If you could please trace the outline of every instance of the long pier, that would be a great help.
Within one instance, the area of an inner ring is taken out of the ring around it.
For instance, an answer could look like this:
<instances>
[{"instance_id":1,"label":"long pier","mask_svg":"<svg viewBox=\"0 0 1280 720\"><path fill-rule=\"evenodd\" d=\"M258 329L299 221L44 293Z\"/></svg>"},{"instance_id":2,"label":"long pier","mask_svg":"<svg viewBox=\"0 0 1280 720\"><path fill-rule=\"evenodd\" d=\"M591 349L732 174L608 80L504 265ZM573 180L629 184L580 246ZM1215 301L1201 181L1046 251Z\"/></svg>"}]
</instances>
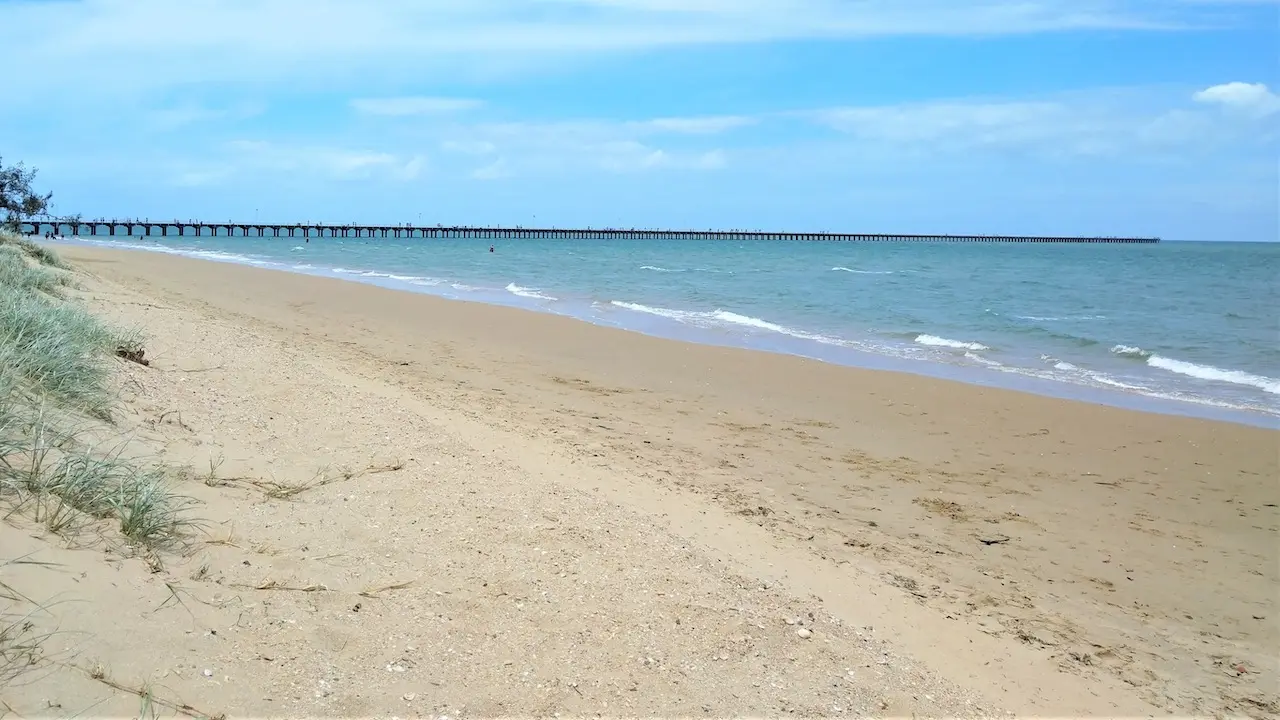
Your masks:
<instances>
[{"instance_id":1,"label":"long pier","mask_svg":"<svg viewBox=\"0 0 1280 720\"><path fill-rule=\"evenodd\" d=\"M47 232L63 236L188 237L263 237L304 239L321 238L404 238L447 239L451 238L504 239L753 240L834 241L851 242L948 242L1150 244L1159 242L1160 238L928 234L811 233L716 230L657 230L608 228L596 229L574 229L556 228L376 225L226 223L136 220L22 222L21 231L41 235Z\"/></svg>"}]
</instances>

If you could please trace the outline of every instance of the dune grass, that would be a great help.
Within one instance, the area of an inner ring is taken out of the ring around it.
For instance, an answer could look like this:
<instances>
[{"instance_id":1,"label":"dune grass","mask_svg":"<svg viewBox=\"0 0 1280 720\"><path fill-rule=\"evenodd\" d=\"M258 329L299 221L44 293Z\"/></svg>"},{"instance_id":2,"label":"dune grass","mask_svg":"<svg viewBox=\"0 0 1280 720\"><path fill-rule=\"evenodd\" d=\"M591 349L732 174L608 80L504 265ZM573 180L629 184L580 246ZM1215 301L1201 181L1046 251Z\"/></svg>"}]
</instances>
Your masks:
<instances>
[{"instance_id":1,"label":"dune grass","mask_svg":"<svg viewBox=\"0 0 1280 720\"><path fill-rule=\"evenodd\" d=\"M0 231L0 246L7 246L16 248L26 255L42 265L69 271L71 268L56 252L26 237Z\"/></svg>"},{"instance_id":2,"label":"dune grass","mask_svg":"<svg viewBox=\"0 0 1280 720\"><path fill-rule=\"evenodd\" d=\"M43 645L53 634L37 629L37 622L47 609L19 592L4 581L5 568L21 565L48 565L28 557L0 559L0 601L4 602L0 609L0 689L13 684L44 659Z\"/></svg>"},{"instance_id":3,"label":"dune grass","mask_svg":"<svg viewBox=\"0 0 1280 720\"><path fill-rule=\"evenodd\" d=\"M111 412L117 400L110 384L118 351L140 349L140 334L111 328L81 307L58 296L60 290L75 283L63 262L51 251L20 237L0 235L0 500L6 501L12 512L23 511L55 532L67 533L93 521L115 520L125 538L153 548L179 540L192 525L186 514L190 502L174 492L164 467L121 457L122 438L115 449L104 449L102 438L111 432Z\"/></svg>"},{"instance_id":4,"label":"dune grass","mask_svg":"<svg viewBox=\"0 0 1280 720\"><path fill-rule=\"evenodd\" d=\"M15 287L27 289L35 289L47 294L56 295L62 288L72 284L73 276L70 272L53 267L39 264L18 245L0 244L0 286Z\"/></svg>"}]
</instances>

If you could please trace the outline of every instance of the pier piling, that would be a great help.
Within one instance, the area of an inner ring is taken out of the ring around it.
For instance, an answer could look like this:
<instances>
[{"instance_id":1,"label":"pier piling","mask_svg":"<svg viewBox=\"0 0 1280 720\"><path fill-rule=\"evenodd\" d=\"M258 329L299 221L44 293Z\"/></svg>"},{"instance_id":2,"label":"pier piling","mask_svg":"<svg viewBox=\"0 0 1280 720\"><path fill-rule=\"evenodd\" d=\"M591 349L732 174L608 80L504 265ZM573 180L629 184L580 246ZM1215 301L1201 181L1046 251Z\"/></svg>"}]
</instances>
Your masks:
<instances>
[{"instance_id":1,"label":"pier piling","mask_svg":"<svg viewBox=\"0 0 1280 720\"><path fill-rule=\"evenodd\" d=\"M185 237L254 237L395 239L517 239L735 240L874 242L936 242L1126 244L1152 244L1160 242L1159 237L1013 236L934 234L800 233L759 231L595 229L453 226L290 224L171 222L140 220L82 221L76 222L38 221L21 223L20 232L40 235L46 232L75 237L155 235Z\"/></svg>"}]
</instances>

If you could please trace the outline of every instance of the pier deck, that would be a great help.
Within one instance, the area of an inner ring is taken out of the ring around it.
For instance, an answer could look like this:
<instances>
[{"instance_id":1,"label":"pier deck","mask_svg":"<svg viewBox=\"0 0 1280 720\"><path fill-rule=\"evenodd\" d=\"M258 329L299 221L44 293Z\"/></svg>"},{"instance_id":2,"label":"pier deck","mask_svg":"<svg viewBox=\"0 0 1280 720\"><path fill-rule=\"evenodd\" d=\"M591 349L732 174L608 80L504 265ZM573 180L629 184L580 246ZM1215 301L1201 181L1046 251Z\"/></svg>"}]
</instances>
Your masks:
<instances>
[{"instance_id":1,"label":"pier deck","mask_svg":"<svg viewBox=\"0 0 1280 720\"><path fill-rule=\"evenodd\" d=\"M68 236L232 237L317 238L407 238L444 239L448 238L507 239L748 240L868 242L964 242L1142 244L1158 243L1160 238L926 234L811 233L713 230L651 230L611 228L591 229L504 227L423 226L407 225L365 225L245 223L223 223L137 220L29 222L22 224L22 231L37 234L48 232Z\"/></svg>"}]
</instances>

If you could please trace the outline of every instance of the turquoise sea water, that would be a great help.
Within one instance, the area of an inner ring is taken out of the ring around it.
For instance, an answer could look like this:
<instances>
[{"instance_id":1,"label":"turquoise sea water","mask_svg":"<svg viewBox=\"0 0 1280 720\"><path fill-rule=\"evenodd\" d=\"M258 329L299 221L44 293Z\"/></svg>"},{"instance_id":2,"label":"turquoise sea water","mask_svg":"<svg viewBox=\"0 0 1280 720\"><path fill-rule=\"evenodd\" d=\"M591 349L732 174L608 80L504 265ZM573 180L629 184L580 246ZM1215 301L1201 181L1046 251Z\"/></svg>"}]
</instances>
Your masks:
<instances>
[{"instance_id":1,"label":"turquoise sea water","mask_svg":"<svg viewBox=\"0 0 1280 720\"><path fill-rule=\"evenodd\" d=\"M1158 411L1214 417L1280 427L1280 244L1168 243L1157 245L1042 245L740 241L503 240L464 240L227 238L96 238L78 242L145 249L341 278L448 297L517 306L668 337L802 355L843 364L899 370Z\"/></svg>"}]
</instances>

